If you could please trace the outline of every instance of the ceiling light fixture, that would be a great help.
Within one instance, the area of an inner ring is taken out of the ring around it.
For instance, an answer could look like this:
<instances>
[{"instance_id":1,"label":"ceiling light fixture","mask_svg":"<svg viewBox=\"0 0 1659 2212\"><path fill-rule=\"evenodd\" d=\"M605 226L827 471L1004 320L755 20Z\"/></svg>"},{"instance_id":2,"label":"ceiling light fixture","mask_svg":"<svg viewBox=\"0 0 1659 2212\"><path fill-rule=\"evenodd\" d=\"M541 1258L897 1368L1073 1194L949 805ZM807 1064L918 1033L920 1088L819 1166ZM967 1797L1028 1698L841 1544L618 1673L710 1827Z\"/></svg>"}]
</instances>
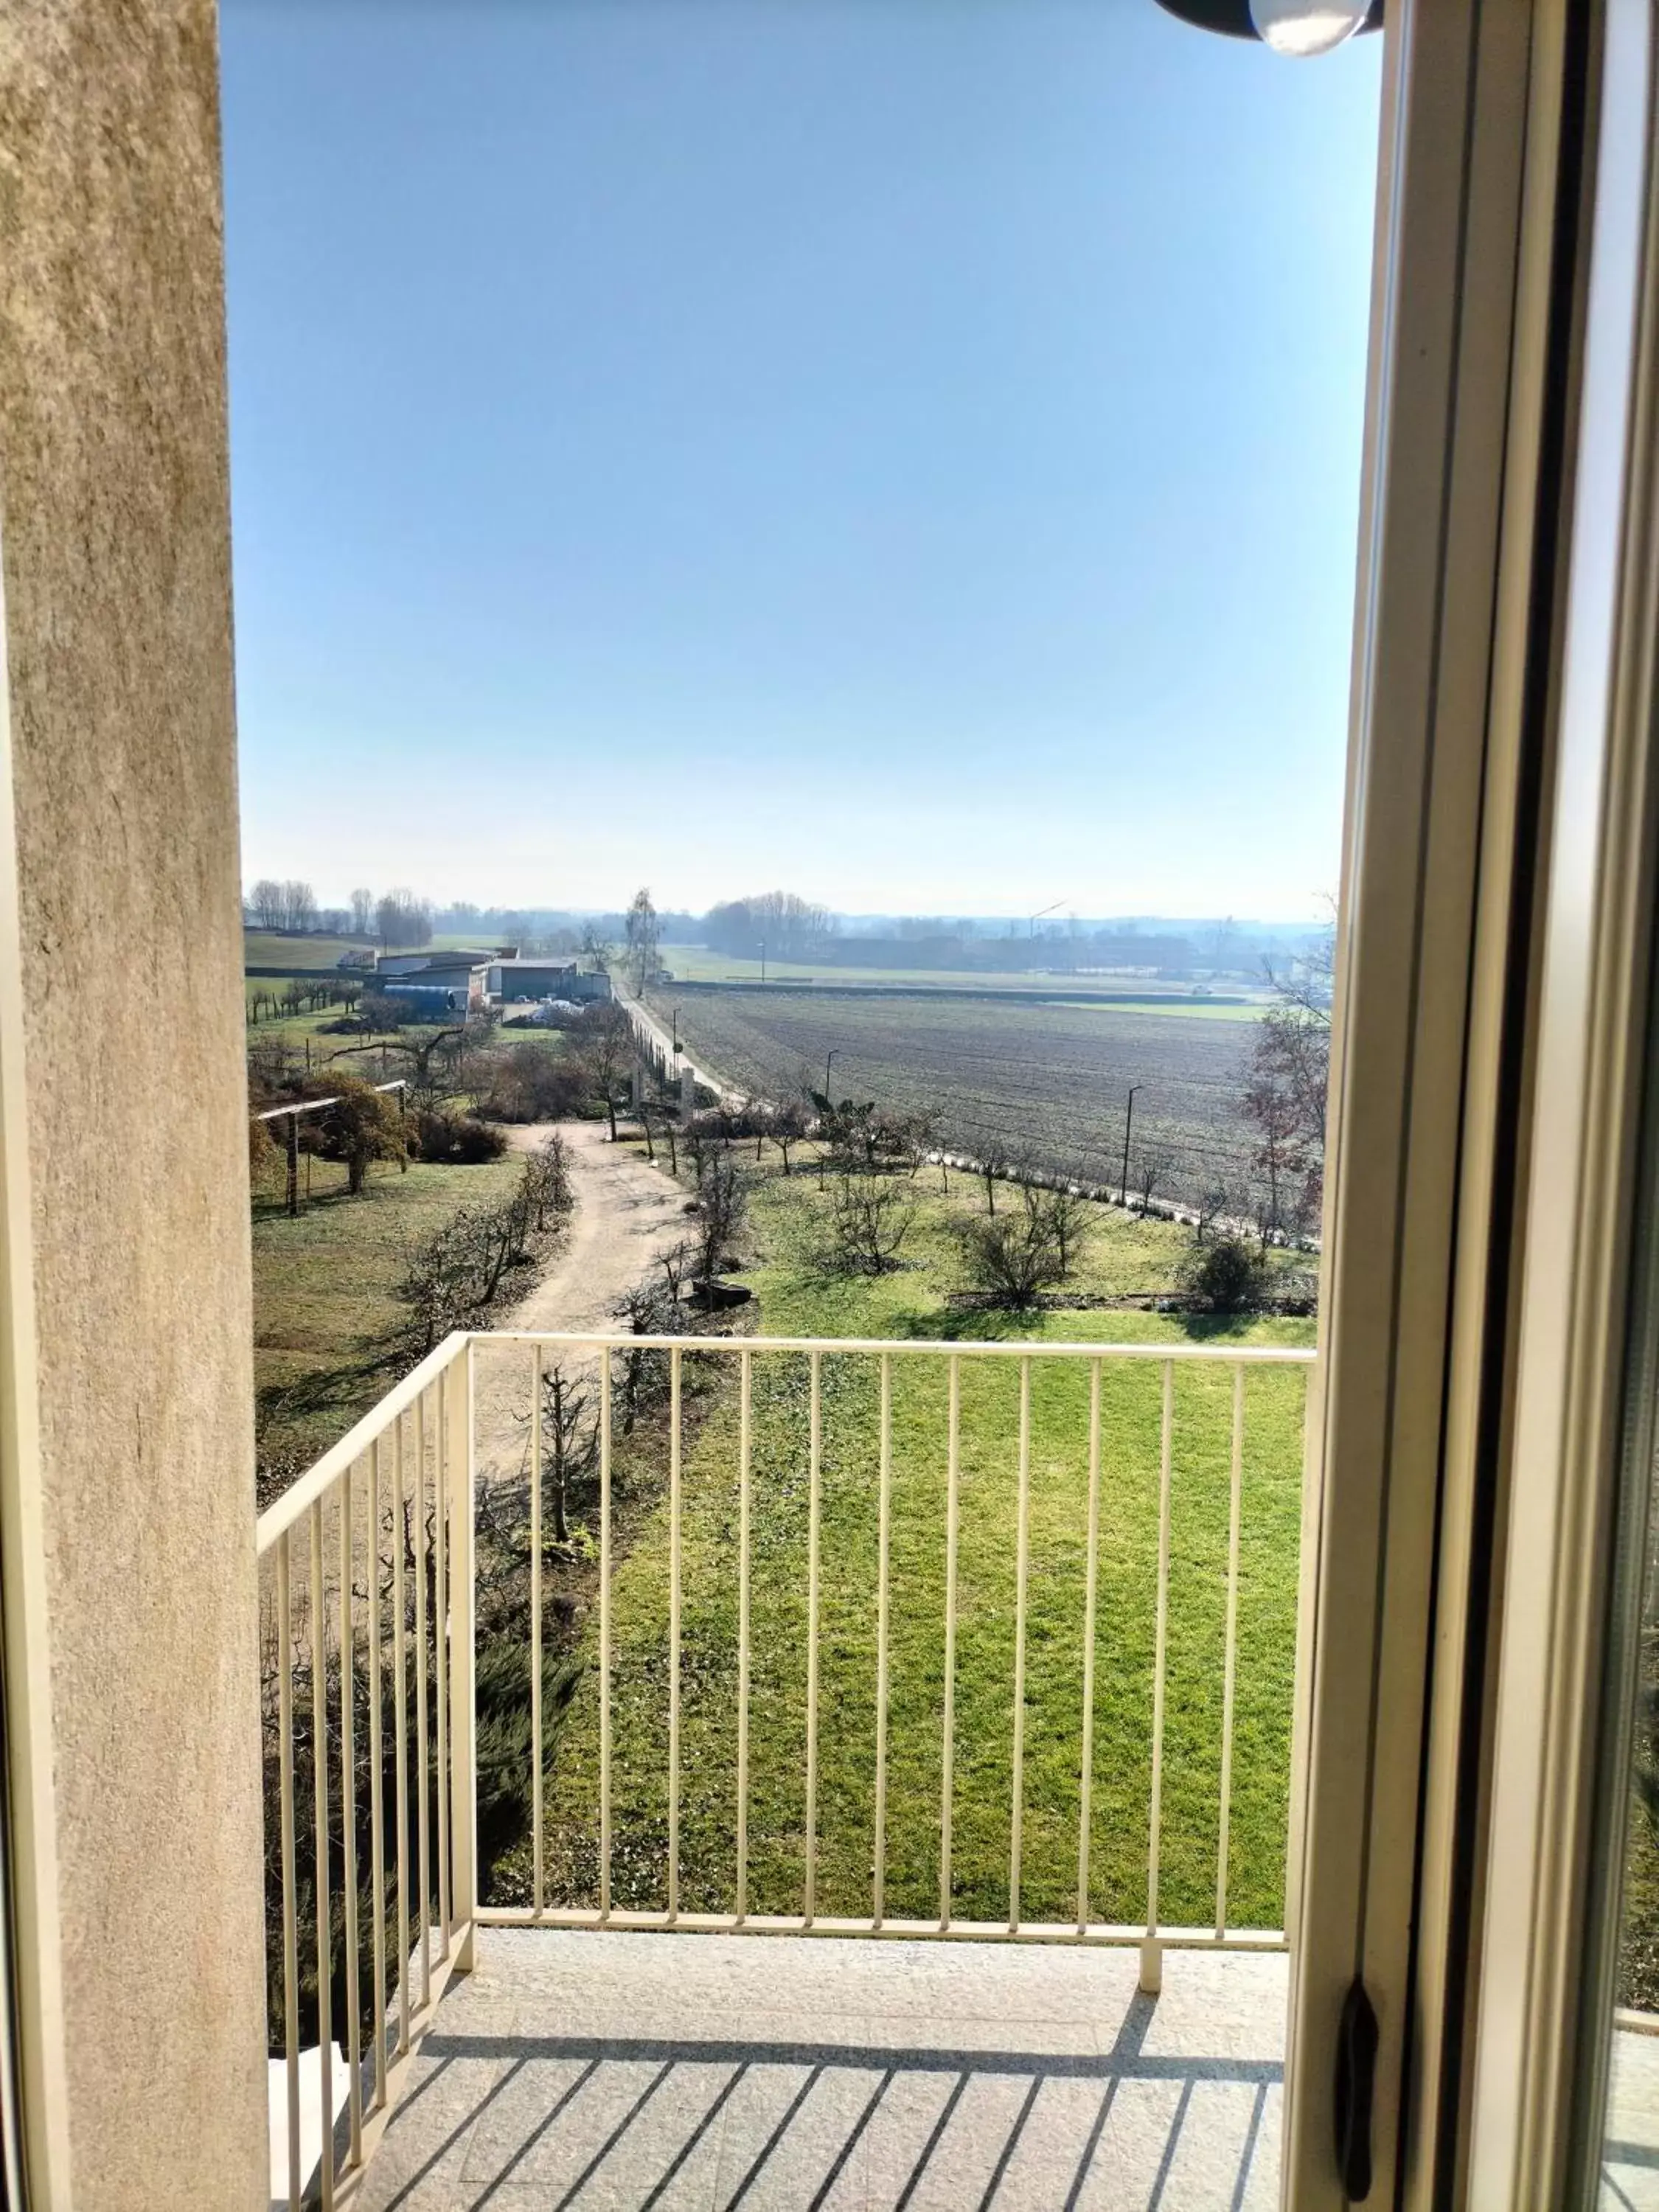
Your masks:
<instances>
[{"instance_id":1,"label":"ceiling light fixture","mask_svg":"<svg viewBox=\"0 0 1659 2212\"><path fill-rule=\"evenodd\" d=\"M1358 33L1382 28L1384 0L1158 0L1166 11L1188 22L1222 34L1256 40L1283 54L1305 58L1329 52Z\"/></svg>"}]
</instances>

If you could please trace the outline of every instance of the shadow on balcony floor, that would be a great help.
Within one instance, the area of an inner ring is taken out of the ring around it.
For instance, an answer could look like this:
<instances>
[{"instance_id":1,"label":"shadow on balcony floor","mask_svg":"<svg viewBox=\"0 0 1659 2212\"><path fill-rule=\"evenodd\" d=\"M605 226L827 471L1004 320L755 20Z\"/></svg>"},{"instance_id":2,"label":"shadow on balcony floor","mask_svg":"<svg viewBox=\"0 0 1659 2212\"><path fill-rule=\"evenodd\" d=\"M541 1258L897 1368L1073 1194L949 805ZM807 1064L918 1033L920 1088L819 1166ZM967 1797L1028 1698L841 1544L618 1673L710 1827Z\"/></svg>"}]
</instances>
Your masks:
<instances>
[{"instance_id":1,"label":"shadow on balcony floor","mask_svg":"<svg viewBox=\"0 0 1659 2212\"><path fill-rule=\"evenodd\" d=\"M886 2212L1054 2211L1111 2207L1113 2212L1265 2212L1277 2199L1286 1963L1282 1956L1168 1954L1158 2000L1137 1993L1133 1953L1025 1946L489 1930L480 1936L478 1970L447 1996L358 2201L364 2212Z\"/></svg>"}]
</instances>

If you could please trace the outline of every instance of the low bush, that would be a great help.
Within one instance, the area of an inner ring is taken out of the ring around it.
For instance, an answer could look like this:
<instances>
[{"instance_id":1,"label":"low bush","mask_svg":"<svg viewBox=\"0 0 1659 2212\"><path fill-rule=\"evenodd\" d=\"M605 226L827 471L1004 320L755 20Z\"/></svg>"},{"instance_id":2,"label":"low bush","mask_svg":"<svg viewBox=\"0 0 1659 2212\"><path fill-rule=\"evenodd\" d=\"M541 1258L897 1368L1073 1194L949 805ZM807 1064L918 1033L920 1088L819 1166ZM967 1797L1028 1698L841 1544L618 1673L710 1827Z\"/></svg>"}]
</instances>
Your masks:
<instances>
[{"instance_id":1,"label":"low bush","mask_svg":"<svg viewBox=\"0 0 1659 2212\"><path fill-rule=\"evenodd\" d=\"M1265 1299L1268 1285L1268 1269L1264 1255L1256 1247L1237 1237L1222 1236L1191 1248L1181 1268L1182 1290L1212 1311L1243 1313L1258 1310Z\"/></svg>"},{"instance_id":2,"label":"low bush","mask_svg":"<svg viewBox=\"0 0 1659 2212\"><path fill-rule=\"evenodd\" d=\"M470 1114L434 1109L420 1112L415 1118L414 1156L425 1162L463 1165L478 1164L501 1158L507 1151L507 1140L503 1130Z\"/></svg>"},{"instance_id":3,"label":"low bush","mask_svg":"<svg viewBox=\"0 0 1659 2212\"><path fill-rule=\"evenodd\" d=\"M594 1093L591 1072L581 1060L564 1055L526 1042L491 1055L483 1073L483 1092L477 1112L493 1121L518 1123L563 1119L581 1114L592 1105Z\"/></svg>"}]
</instances>

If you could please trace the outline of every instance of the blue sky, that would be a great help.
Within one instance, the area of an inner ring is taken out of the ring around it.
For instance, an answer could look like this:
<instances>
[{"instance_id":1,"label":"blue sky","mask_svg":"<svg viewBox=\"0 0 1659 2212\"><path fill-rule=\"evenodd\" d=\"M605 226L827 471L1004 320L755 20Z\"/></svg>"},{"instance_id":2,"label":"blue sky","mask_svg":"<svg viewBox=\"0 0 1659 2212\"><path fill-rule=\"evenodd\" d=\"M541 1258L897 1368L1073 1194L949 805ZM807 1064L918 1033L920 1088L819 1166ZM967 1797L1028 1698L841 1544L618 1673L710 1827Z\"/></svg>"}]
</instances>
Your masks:
<instances>
[{"instance_id":1,"label":"blue sky","mask_svg":"<svg viewBox=\"0 0 1659 2212\"><path fill-rule=\"evenodd\" d=\"M331 903L359 882L512 905L614 906L646 882L661 904L693 906L780 884L848 911L1158 913L1311 916L1337 877L1381 40L1302 64L1188 30L1139 0L223 0L222 33L238 673L246 877L304 875Z\"/></svg>"}]
</instances>

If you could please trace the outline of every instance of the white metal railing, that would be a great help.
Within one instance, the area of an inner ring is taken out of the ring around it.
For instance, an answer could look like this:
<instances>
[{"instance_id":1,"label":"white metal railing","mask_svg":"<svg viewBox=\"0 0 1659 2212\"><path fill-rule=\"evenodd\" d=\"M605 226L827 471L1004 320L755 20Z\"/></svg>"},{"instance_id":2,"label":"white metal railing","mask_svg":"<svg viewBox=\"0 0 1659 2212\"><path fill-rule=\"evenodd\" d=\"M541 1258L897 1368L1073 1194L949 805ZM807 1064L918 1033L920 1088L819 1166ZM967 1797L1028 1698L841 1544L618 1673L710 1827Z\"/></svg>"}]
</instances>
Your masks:
<instances>
[{"instance_id":1,"label":"white metal railing","mask_svg":"<svg viewBox=\"0 0 1659 2212\"><path fill-rule=\"evenodd\" d=\"M290 2204L347 2203L391 2112L400 2081L452 1972L468 1964L473 1896L472 1504L467 1340L457 1335L438 1348L258 1520L267 1819L267 1936L271 2013L281 2012L283 2159L273 2160L272 2197ZM333 2050L343 2044L344 2096L334 2077ZM316 2067L301 2076L302 2023ZM308 1877L312 1910L301 1912L299 1890ZM295 1675L305 1678L309 1695L295 1703Z\"/></svg>"},{"instance_id":2,"label":"white metal railing","mask_svg":"<svg viewBox=\"0 0 1659 2212\"><path fill-rule=\"evenodd\" d=\"M266 1718L278 1782L270 1936L280 1936L289 2203L301 2203L301 2017L321 2048L320 2203L346 2202L450 1971L469 1965L473 1927L486 1923L1138 1945L1143 1987L1157 1989L1164 1947L1279 1948L1282 1929L1233 1926L1228 1893L1237 1723L1248 1372L1310 1364L1312 1352L1290 1348L495 1333L448 1339L259 1521L258 1550L272 1581L266 1595ZM1091 1917L1103 1485L1102 1382L1107 1369L1151 1366L1158 1373L1157 1509L1144 1919L1110 1923ZM1170 1926L1161 1919L1177 1373L1198 1366L1231 1372L1214 1915L1207 1924ZM1075 1911L1066 1920L1029 1918L1024 1911L1035 1372L1062 1366L1086 1374L1086 1460ZM960 1639L964 1368L1012 1363L1018 1382L1011 1436L1014 1548L1006 1914L998 1919L960 1917L953 1902ZM872 1856L867 1915L825 1914L819 1893L825 1363L873 1369L875 1558ZM665 1366L667 1601L665 1905L648 1910L614 1899L617 1363L644 1355ZM755 1373L771 1360L805 1362L805 1704L800 1911L755 1911L750 1847L757 1492ZM684 1904L685 1363L720 1362L735 1369L735 1741L729 1908L690 1911ZM592 1504L598 1517L592 1651L597 1715L597 1893L590 1904L549 1898L543 1680L547 1610L543 1384L555 1364L586 1361L597 1381ZM943 1363L944 1503L936 1916L898 1917L890 1911L889 1851L893 1623L908 1601L894 1575L894 1376L897 1363ZM529 1894L524 1904L479 1905L473 1662L476 1499L520 1499L527 1522ZM309 1845L296 1829L295 1667L310 1675L310 1805ZM344 2014L347 2097L336 2144L329 2057L337 1960ZM296 1875L309 1864L314 1891L309 1929L302 1929ZM363 1943L360 1826L367 1812L368 1942ZM310 1557L296 1601L293 1553L303 1537ZM383 1702L392 1679L390 1812ZM361 1741L355 1707L362 1675L368 1725ZM301 2005L307 1965L316 1997Z\"/></svg>"}]
</instances>

